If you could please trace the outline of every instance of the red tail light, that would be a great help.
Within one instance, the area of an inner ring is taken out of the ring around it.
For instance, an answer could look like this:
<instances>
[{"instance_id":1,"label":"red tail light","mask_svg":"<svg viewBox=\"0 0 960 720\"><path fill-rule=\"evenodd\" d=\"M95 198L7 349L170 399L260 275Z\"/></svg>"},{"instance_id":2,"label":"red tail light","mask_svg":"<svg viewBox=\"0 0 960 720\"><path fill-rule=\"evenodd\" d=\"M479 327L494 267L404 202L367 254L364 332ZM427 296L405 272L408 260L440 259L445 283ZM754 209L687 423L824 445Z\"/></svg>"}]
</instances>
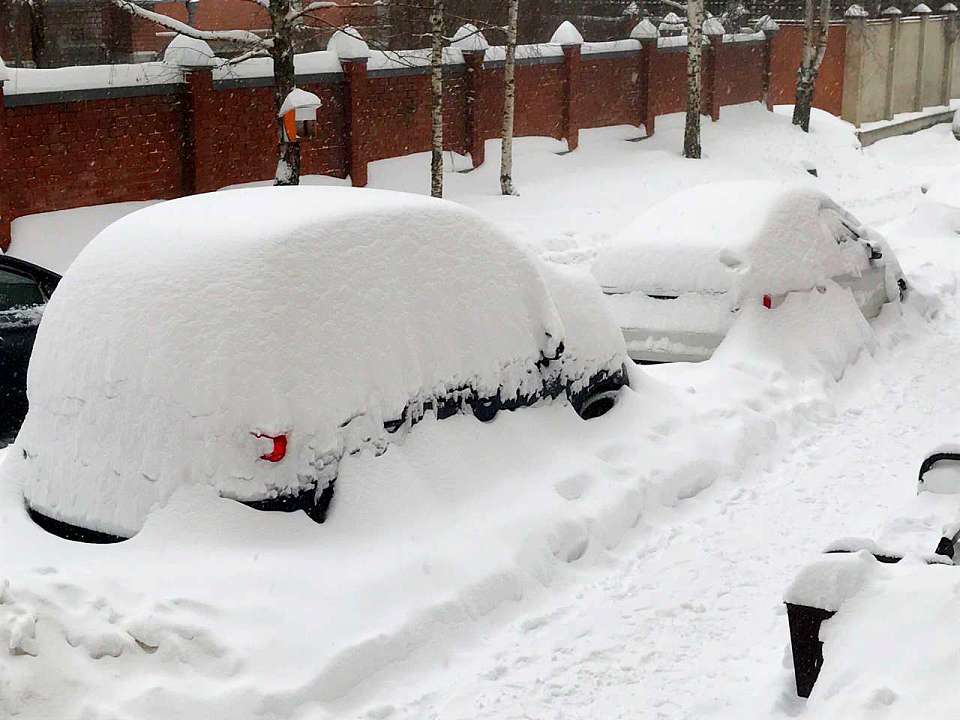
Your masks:
<instances>
[{"instance_id":1,"label":"red tail light","mask_svg":"<svg viewBox=\"0 0 960 720\"><path fill-rule=\"evenodd\" d=\"M272 436L266 434L254 433L250 433L255 437L259 439L268 439L273 441L273 447L271 451L260 456L260 460L276 463L284 459L287 449L287 435L283 434Z\"/></svg>"},{"instance_id":2,"label":"red tail light","mask_svg":"<svg viewBox=\"0 0 960 720\"><path fill-rule=\"evenodd\" d=\"M768 309L772 309L772 297L768 294L764 294L762 298L762 303L764 308Z\"/></svg>"}]
</instances>

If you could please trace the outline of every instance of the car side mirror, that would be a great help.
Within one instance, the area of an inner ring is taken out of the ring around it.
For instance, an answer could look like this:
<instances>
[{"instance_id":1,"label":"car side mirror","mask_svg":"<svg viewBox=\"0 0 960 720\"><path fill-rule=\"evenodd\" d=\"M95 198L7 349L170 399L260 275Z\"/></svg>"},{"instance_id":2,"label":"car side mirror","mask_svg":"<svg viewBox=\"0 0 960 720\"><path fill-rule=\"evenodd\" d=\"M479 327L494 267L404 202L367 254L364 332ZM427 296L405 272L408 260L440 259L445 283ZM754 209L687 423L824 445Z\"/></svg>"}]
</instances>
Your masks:
<instances>
[{"instance_id":1,"label":"car side mirror","mask_svg":"<svg viewBox=\"0 0 960 720\"><path fill-rule=\"evenodd\" d=\"M865 243L869 253L869 260L877 260L882 259L883 255L882 251L878 248L869 243Z\"/></svg>"},{"instance_id":2,"label":"car side mirror","mask_svg":"<svg viewBox=\"0 0 960 720\"><path fill-rule=\"evenodd\" d=\"M941 494L960 493L960 452L938 451L927 457L921 464L918 479L918 492L924 491Z\"/></svg>"}]
</instances>

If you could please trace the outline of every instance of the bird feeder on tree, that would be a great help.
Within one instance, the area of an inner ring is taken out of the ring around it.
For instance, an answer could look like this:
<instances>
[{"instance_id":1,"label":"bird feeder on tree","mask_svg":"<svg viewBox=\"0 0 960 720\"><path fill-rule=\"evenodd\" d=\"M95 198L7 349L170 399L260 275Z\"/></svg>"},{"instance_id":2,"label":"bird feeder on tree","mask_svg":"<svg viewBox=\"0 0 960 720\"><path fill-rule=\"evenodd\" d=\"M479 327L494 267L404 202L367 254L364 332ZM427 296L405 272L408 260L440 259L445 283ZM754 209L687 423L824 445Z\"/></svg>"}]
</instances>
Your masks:
<instances>
[{"instance_id":1,"label":"bird feeder on tree","mask_svg":"<svg viewBox=\"0 0 960 720\"><path fill-rule=\"evenodd\" d=\"M295 87L286 97L278 114L283 120L284 139L289 142L294 142L304 139L315 138L317 134L317 112L322 102L317 95Z\"/></svg>"}]
</instances>

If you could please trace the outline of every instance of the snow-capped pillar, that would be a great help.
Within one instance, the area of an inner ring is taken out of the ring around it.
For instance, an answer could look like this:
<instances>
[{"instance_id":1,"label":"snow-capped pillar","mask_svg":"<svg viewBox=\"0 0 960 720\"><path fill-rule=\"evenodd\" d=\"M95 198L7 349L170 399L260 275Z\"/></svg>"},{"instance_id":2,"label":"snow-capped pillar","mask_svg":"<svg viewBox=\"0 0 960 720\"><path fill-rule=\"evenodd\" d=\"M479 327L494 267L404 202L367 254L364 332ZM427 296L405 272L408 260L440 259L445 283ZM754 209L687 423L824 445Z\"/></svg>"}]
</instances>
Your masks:
<instances>
[{"instance_id":1,"label":"snow-capped pillar","mask_svg":"<svg viewBox=\"0 0 960 720\"><path fill-rule=\"evenodd\" d=\"M0 161L0 250L6 253L11 241L11 210L6 199L9 194L6 187L7 176L4 170L7 164L7 156L6 148L8 144L4 93L3 88L4 82L7 78L7 71L1 57L0 60L0 158L4 159Z\"/></svg>"},{"instance_id":2,"label":"snow-capped pillar","mask_svg":"<svg viewBox=\"0 0 960 720\"><path fill-rule=\"evenodd\" d=\"M483 80L483 61L489 45L481 31L474 25L467 23L458 28L450 44L450 48L461 51L465 67L465 93L466 99L465 108L466 150L470 155L473 167L478 167L483 164L485 157L485 147L480 120L480 97Z\"/></svg>"},{"instance_id":3,"label":"snow-capped pillar","mask_svg":"<svg viewBox=\"0 0 960 720\"><path fill-rule=\"evenodd\" d=\"M924 69L927 40L929 29L929 19L932 11L926 4L920 3L912 11L920 16L920 32L918 46L918 56L916 72L914 99L913 107L914 111L921 111L923 106L922 97L923 93Z\"/></svg>"},{"instance_id":4,"label":"snow-capped pillar","mask_svg":"<svg viewBox=\"0 0 960 720\"><path fill-rule=\"evenodd\" d=\"M866 27L867 13L859 5L853 5L845 12L846 36L843 91L842 104L842 118L850 122L856 127L860 127L862 115L864 74L863 69L864 57L867 50Z\"/></svg>"},{"instance_id":5,"label":"snow-capped pillar","mask_svg":"<svg viewBox=\"0 0 960 720\"><path fill-rule=\"evenodd\" d=\"M575 150L579 143L579 130L577 104L580 81L581 53L583 37L570 21L564 21L558 28L551 39L551 44L560 45L564 56L563 105L561 135L566 139L569 152Z\"/></svg>"},{"instance_id":6,"label":"snow-capped pillar","mask_svg":"<svg viewBox=\"0 0 960 720\"><path fill-rule=\"evenodd\" d=\"M953 2L949 2L940 8L940 13L944 15L945 51L943 72L941 84L942 90L941 105L949 106L950 102L954 95L953 90L953 81L957 52L957 41L960 34L960 14L957 6Z\"/></svg>"},{"instance_id":7,"label":"snow-capped pillar","mask_svg":"<svg viewBox=\"0 0 960 720\"><path fill-rule=\"evenodd\" d=\"M485 162L485 144L479 119L480 109L480 97L483 80L483 63L485 55L485 49L462 50L466 73L465 93L466 97L466 117L467 151L471 157L472 167L477 168Z\"/></svg>"},{"instance_id":8,"label":"snow-capped pillar","mask_svg":"<svg viewBox=\"0 0 960 720\"><path fill-rule=\"evenodd\" d=\"M774 108L772 82L772 59L774 55L774 45L779 28L779 25L771 18L767 16L760 25L760 30L764 33L763 80L763 85L762 90L763 102L768 111L772 112Z\"/></svg>"},{"instance_id":9,"label":"snow-capped pillar","mask_svg":"<svg viewBox=\"0 0 960 720\"><path fill-rule=\"evenodd\" d=\"M889 120L893 118L895 110L895 71L899 64L899 54L901 25L900 21L902 14L901 10L895 6L891 6L882 11L882 15L891 22L890 35L890 43L888 51L888 59L885 89L885 101L884 110L885 118Z\"/></svg>"},{"instance_id":10,"label":"snow-capped pillar","mask_svg":"<svg viewBox=\"0 0 960 720\"><path fill-rule=\"evenodd\" d=\"M631 39L639 40L641 48L638 76L640 83L640 87L638 95L640 124L644 125L647 137L653 136L655 129L656 107L656 98L654 93L653 76L658 46L659 32L654 24L649 19L644 19L634 27L630 35Z\"/></svg>"},{"instance_id":11,"label":"snow-capped pillar","mask_svg":"<svg viewBox=\"0 0 960 720\"><path fill-rule=\"evenodd\" d=\"M708 86L706 95L709 100L709 114L713 122L719 121L721 101L719 77L722 61L724 29L722 23L716 18L709 18L703 22L703 32L710 44L710 50L707 67L707 80Z\"/></svg>"},{"instance_id":12,"label":"snow-capped pillar","mask_svg":"<svg viewBox=\"0 0 960 720\"><path fill-rule=\"evenodd\" d=\"M182 103L181 191L183 195L216 190L221 186L215 173L216 146L214 136L218 132L213 87L213 69L221 63L209 45L204 41L177 35L168 45L164 52L163 61L166 65L179 69L183 76L186 90Z\"/></svg>"},{"instance_id":13,"label":"snow-capped pillar","mask_svg":"<svg viewBox=\"0 0 960 720\"><path fill-rule=\"evenodd\" d=\"M345 90L346 123L348 138L348 171L353 187L363 187L367 185L367 175L368 157L365 145L365 131L363 127L363 108L367 95L369 47L359 32L355 28L348 26L335 32L328 43L327 49L338 56L346 81Z\"/></svg>"},{"instance_id":14,"label":"snow-capped pillar","mask_svg":"<svg viewBox=\"0 0 960 720\"><path fill-rule=\"evenodd\" d=\"M349 140L348 170L353 187L366 187L368 180L368 157L365 148L363 122L363 106L367 91L368 74L367 67L369 58L363 57L341 59L341 64L346 80L346 93L347 125Z\"/></svg>"}]
</instances>

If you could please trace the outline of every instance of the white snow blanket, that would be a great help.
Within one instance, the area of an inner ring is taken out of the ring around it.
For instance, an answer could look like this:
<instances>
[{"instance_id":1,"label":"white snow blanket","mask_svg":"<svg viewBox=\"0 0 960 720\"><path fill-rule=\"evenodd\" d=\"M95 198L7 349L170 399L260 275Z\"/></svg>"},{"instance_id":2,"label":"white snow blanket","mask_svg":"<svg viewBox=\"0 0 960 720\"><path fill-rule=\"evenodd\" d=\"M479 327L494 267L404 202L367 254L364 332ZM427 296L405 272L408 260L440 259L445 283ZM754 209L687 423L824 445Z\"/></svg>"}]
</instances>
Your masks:
<instances>
[{"instance_id":1,"label":"white snow blanket","mask_svg":"<svg viewBox=\"0 0 960 720\"><path fill-rule=\"evenodd\" d=\"M159 201L136 201L132 202L115 203L28 215L15 219L12 224L12 241L7 254L33 263L63 275L82 249L100 232L113 222L133 212Z\"/></svg>"},{"instance_id":2,"label":"white snow blanket","mask_svg":"<svg viewBox=\"0 0 960 720\"><path fill-rule=\"evenodd\" d=\"M326 485L341 454L367 447L381 453L386 446L385 421L400 419L406 407L469 389L483 396L531 396L543 389L538 360L555 356L568 335L535 260L495 227L461 206L411 195L365 190L299 187L243 190L185 198L144 209L109 226L79 255L48 306L38 334L28 378L30 410L10 461L33 508L58 519L122 536L137 532L149 511L181 484L210 483L227 497L252 501ZM580 357L565 358L563 370L572 377L621 366L624 355L614 325L608 324L605 362L588 368L581 359L597 355L580 344ZM288 435L287 459L274 465L259 458L272 448L265 436Z\"/></svg>"},{"instance_id":3,"label":"white snow blanket","mask_svg":"<svg viewBox=\"0 0 960 720\"><path fill-rule=\"evenodd\" d=\"M836 205L828 196L816 189L763 181L746 181L734 183L701 185L679 192L641 214L609 247L599 252L593 271L603 288L618 292L642 291L648 294L678 294L686 292L731 293L731 301L738 302L747 296L810 289L844 273L858 276L869 265L864 246L855 242L837 243L834 233L837 223L845 222L859 228L859 223Z\"/></svg>"}]
</instances>

